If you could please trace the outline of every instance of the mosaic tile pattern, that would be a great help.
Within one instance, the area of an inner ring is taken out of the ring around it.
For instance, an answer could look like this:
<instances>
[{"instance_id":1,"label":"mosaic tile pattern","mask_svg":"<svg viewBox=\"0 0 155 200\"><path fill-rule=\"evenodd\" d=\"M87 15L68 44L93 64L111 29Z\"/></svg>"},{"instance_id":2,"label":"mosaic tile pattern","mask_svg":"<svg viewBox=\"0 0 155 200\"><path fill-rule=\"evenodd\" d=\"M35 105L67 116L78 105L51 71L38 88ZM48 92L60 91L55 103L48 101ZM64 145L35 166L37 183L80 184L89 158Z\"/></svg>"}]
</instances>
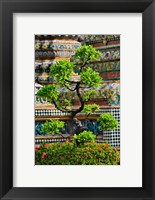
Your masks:
<instances>
[{"instance_id":1,"label":"mosaic tile pattern","mask_svg":"<svg viewBox=\"0 0 155 200\"><path fill-rule=\"evenodd\" d=\"M120 35L88 35L86 36L85 36L84 40L85 42L90 44L102 42L105 46L107 42L110 41L120 40Z\"/></svg>"},{"instance_id":2,"label":"mosaic tile pattern","mask_svg":"<svg viewBox=\"0 0 155 200\"><path fill-rule=\"evenodd\" d=\"M35 50L74 50L78 48L79 48L80 45L78 44L63 44L65 43L57 44L50 44L48 41L43 43L42 41L39 41L35 43Z\"/></svg>"},{"instance_id":3,"label":"mosaic tile pattern","mask_svg":"<svg viewBox=\"0 0 155 200\"><path fill-rule=\"evenodd\" d=\"M74 36L68 35L38 35L36 36L35 45L35 55L36 59L35 66L35 81L42 84L52 83L53 79L49 76L50 68L56 61L54 60L55 58L70 59L75 53L76 49L80 47L81 45L82 44L78 41L78 37L83 39L80 41L85 41L86 43L95 45L99 42L101 42L101 45L96 47L101 53L100 60L105 62L93 62L93 63L89 65L94 68L101 73L115 71L119 71L120 69L120 61L119 63L120 55L120 46L119 44L115 45L107 45L108 40L109 41L119 41L121 36L117 35L72 35ZM113 80L116 78L114 77L113 77L109 74L105 75L104 74L105 80ZM117 76L116 80L119 78Z\"/></svg>"},{"instance_id":4,"label":"mosaic tile pattern","mask_svg":"<svg viewBox=\"0 0 155 200\"><path fill-rule=\"evenodd\" d=\"M56 60L62 59L66 59L69 60L75 53L76 49L80 47L81 45L82 44L75 39L79 36L75 35L70 37L69 35L36 35L35 46L35 81L42 84L52 83L54 80L49 76L50 68L54 63L55 65Z\"/></svg>"},{"instance_id":5,"label":"mosaic tile pattern","mask_svg":"<svg viewBox=\"0 0 155 200\"><path fill-rule=\"evenodd\" d=\"M120 61L115 61L115 62L113 61L111 62L94 62L89 64L89 68L90 67L94 70L100 73L114 71L120 71Z\"/></svg>"},{"instance_id":6,"label":"mosaic tile pattern","mask_svg":"<svg viewBox=\"0 0 155 200\"><path fill-rule=\"evenodd\" d=\"M111 49L107 51L103 50L105 51L101 51L101 57L100 55L101 60L111 59L115 59L118 58L119 60L120 56L120 50L118 49Z\"/></svg>"}]
</instances>

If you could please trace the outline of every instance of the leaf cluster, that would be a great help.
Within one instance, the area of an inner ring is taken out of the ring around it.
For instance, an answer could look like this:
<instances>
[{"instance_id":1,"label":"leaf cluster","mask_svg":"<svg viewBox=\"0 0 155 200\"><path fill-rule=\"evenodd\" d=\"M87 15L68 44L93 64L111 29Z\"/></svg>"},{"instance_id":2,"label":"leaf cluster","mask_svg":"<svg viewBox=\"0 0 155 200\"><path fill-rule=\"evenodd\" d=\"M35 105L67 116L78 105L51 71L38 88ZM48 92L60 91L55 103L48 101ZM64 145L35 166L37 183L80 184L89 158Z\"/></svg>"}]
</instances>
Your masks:
<instances>
[{"instance_id":1,"label":"leaf cluster","mask_svg":"<svg viewBox=\"0 0 155 200\"><path fill-rule=\"evenodd\" d=\"M83 100L86 101L90 100L91 98L92 97L96 95L97 95L97 91L95 90L88 90L90 91L84 92L83 96Z\"/></svg>"},{"instance_id":2,"label":"leaf cluster","mask_svg":"<svg viewBox=\"0 0 155 200\"><path fill-rule=\"evenodd\" d=\"M112 130L114 130L116 127L117 129L118 123L117 121L112 114L108 113L102 113L98 119L97 120L99 123L99 127L101 131Z\"/></svg>"},{"instance_id":3,"label":"leaf cluster","mask_svg":"<svg viewBox=\"0 0 155 200\"><path fill-rule=\"evenodd\" d=\"M86 63L91 60L96 60L98 59L100 54L101 54L100 51L96 50L93 46L84 44L84 45L77 49L77 50L74 56L73 57L73 58L78 60L83 63Z\"/></svg>"},{"instance_id":4,"label":"leaf cluster","mask_svg":"<svg viewBox=\"0 0 155 200\"><path fill-rule=\"evenodd\" d=\"M62 98L60 102L60 106L62 106L66 108L66 107L71 106L71 100L70 100L66 98Z\"/></svg>"},{"instance_id":5,"label":"leaf cluster","mask_svg":"<svg viewBox=\"0 0 155 200\"><path fill-rule=\"evenodd\" d=\"M48 102L52 102L52 98L53 99L57 100L60 93L59 89L58 91L58 86L55 84L49 84L51 85L44 86L38 90L37 94L39 98L46 98Z\"/></svg>"},{"instance_id":6,"label":"leaf cluster","mask_svg":"<svg viewBox=\"0 0 155 200\"><path fill-rule=\"evenodd\" d=\"M47 121L43 124L42 125L42 129L40 130L44 133L53 134L57 134L61 131L59 130L64 127L64 122L63 121L55 120L49 120L51 121Z\"/></svg>"},{"instance_id":7,"label":"leaf cluster","mask_svg":"<svg viewBox=\"0 0 155 200\"><path fill-rule=\"evenodd\" d=\"M67 60L60 60L58 61L52 66L51 65L50 71L50 75L54 78L56 79L56 83L61 85L68 84L67 80L68 82L70 79L70 77L72 73L75 66L74 67L74 63Z\"/></svg>"},{"instance_id":8,"label":"leaf cluster","mask_svg":"<svg viewBox=\"0 0 155 200\"><path fill-rule=\"evenodd\" d=\"M93 133L94 132L88 131L84 131L82 132L78 135L74 134L73 139L74 137L74 143L76 140L81 144L88 142L94 142L96 137Z\"/></svg>"},{"instance_id":9,"label":"leaf cluster","mask_svg":"<svg viewBox=\"0 0 155 200\"><path fill-rule=\"evenodd\" d=\"M89 68L85 69L83 72L82 70L81 76L81 80L83 84L89 87L96 87L100 86L101 82L103 81L101 77L100 77L98 72L95 72L92 68Z\"/></svg>"},{"instance_id":10,"label":"leaf cluster","mask_svg":"<svg viewBox=\"0 0 155 200\"><path fill-rule=\"evenodd\" d=\"M99 105L98 105L94 103L95 104L91 104L85 105L84 106L83 112L87 115L89 115L99 110Z\"/></svg>"}]
</instances>

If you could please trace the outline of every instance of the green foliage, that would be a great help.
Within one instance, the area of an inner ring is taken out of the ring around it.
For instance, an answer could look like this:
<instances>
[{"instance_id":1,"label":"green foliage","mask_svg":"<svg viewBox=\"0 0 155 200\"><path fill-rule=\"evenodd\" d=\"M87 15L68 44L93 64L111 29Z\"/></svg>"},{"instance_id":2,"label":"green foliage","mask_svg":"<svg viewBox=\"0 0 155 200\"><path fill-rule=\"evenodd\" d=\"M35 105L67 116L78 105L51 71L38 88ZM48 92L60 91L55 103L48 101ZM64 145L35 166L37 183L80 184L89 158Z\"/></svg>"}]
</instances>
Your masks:
<instances>
[{"instance_id":1,"label":"green foliage","mask_svg":"<svg viewBox=\"0 0 155 200\"><path fill-rule=\"evenodd\" d=\"M66 142L65 143L45 144L43 144L35 149L35 164L38 165L118 165L119 163L119 151L115 148L112 147L108 144L87 143L85 143L81 146L77 147L72 143Z\"/></svg>"},{"instance_id":2,"label":"green foliage","mask_svg":"<svg viewBox=\"0 0 155 200\"><path fill-rule=\"evenodd\" d=\"M89 45L84 45L77 49L77 50L74 56L74 58L80 60L80 65L76 66L75 63L71 62L70 61L65 59L56 61L56 62L50 69L50 74L53 78L55 82L55 83L45 86L44 86L39 90L37 94L39 98L42 98L55 105L56 109L57 109L63 112L67 112L71 114L71 116L75 117L75 115L79 112L81 112L84 106L85 102L90 100L93 96L97 94L96 90L92 88L100 86L102 79L99 75L99 73L94 71L93 69L89 67L89 61L98 59L100 54L100 52L96 50L93 46ZM77 109L72 109L73 99L69 99L74 97L71 94L69 98L65 95L68 91L71 92L75 93L75 97L81 102L81 107ZM93 90L87 91L89 92L82 93L82 89L88 88L88 87L92 89ZM74 76L78 76L77 83L73 78ZM92 109L89 108L89 112L93 112L94 108L93 106ZM77 69L78 69L78 73L75 73ZM37 45L36 48L40 48ZM45 47L46 49L46 44Z\"/></svg>"},{"instance_id":3,"label":"green foliage","mask_svg":"<svg viewBox=\"0 0 155 200\"><path fill-rule=\"evenodd\" d=\"M39 98L45 98L48 100L46 101L52 102L52 99L57 100L60 93L58 89L58 86L54 84L50 84L50 85L43 86L42 88L38 90L37 94Z\"/></svg>"},{"instance_id":4,"label":"green foliage","mask_svg":"<svg viewBox=\"0 0 155 200\"><path fill-rule=\"evenodd\" d=\"M98 59L100 54L101 54L100 51L96 50L93 46L84 44L84 45L77 49L77 50L74 56L73 55L74 59L77 59L84 63L85 63L91 60L96 60Z\"/></svg>"},{"instance_id":5,"label":"green foliage","mask_svg":"<svg viewBox=\"0 0 155 200\"><path fill-rule=\"evenodd\" d=\"M118 125L118 124L117 120L113 117L114 116L109 113L102 113L98 119L96 120L99 122L100 126L99 125L100 130L104 130L102 131L107 130L114 130Z\"/></svg>"},{"instance_id":6,"label":"green foliage","mask_svg":"<svg viewBox=\"0 0 155 200\"><path fill-rule=\"evenodd\" d=\"M43 125L42 123L42 127L41 131L44 133L54 134L58 134L60 131L60 129L64 127L64 122L63 121L55 120L49 120L51 121L46 121Z\"/></svg>"},{"instance_id":7,"label":"green foliage","mask_svg":"<svg viewBox=\"0 0 155 200\"><path fill-rule=\"evenodd\" d=\"M66 108L66 107L71 106L71 100L65 99L67 98L62 98L60 104L60 106L62 106Z\"/></svg>"},{"instance_id":8,"label":"green foliage","mask_svg":"<svg viewBox=\"0 0 155 200\"><path fill-rule=\"evenodd\" d=\"M84 131L82 132L78 135L74 134L73 139L74 137L74 141L77 141L82 144L88 142L94 142L96 137L93 133L94 132L88 131Z\"/></svg>"},{"instance_id":9,"label":"green foliage","mask_svg":"<svg viewBox=\"0 0 155 200\"><path fill-rule=\"evenodd\" d=\"M50 75L55 78L56 78L57 85L58 84L63 85L64 83L68 85L69 85L67 81L71 80L70 79L70 77L72 73L75 66L74 66L73 62L71 62L67 60L61 60L57 61L52 67L51 65L50 71Z\"/></svg>"},{"instance_id":10,"label":"green foliage","mask_svg":"<svg viewBox=\"0 0 155 200\"><path fill-rule=\"evenodd\" d=\"M92 68L88 68L82 72L81 75L81 79L82 83L89 87L96 87L100 86L101 82L102 82L102 78L100 77L98 72L95 72Z\"/></svg>"},{"instance_id":11,"label":"green foliage","mask_svg":"<svg viewBox=\"0 0 155 200\"><path fill-rule=\"evenodd\" d=\"M90 114L94 113L94 112L99 110L99 105L98 105L94 103L95 104L91 104L85 105L84 106L83 112L87 115L91 115Z\"/></svg>"},{"instance_id":12,"label":"green foliage","mask_svg":"<svg viewBox=\"0 0 155 200\"><path fill-rule=\"evenodd\" d=\"M84 93L83 96L84 101L87 101L91 99L91 97L95 96L97 93L97 91L95 90L89 90L89 91Z\"/></svg>"}]
</instances>

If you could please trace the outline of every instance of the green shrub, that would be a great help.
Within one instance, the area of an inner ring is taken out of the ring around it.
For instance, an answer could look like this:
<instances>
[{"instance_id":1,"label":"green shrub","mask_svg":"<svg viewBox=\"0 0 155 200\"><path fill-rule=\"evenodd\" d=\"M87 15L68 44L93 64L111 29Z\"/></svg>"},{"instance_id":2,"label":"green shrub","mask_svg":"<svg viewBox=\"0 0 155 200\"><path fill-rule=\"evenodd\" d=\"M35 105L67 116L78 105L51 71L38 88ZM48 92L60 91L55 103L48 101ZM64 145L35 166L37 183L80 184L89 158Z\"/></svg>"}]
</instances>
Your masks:
<instances>
[{"instance_id":1,"label":"green shrub","mask_svg":"<svg viewBox=\"0 0 155 200\"><path fill-rule=\"evenodd\" d=\"M42 146L36 147L35 158L35 164L38 165L118 165L119 163L119 151L115 148L112 147L108 144L87 143L79 147L77 147L72 143L67 142L65 143L45 144L40 145Z\"/></svg>"},{"instance_id":2,"label":"green shrub","mask_svg":"<svg viewBox=\"0 0 155 200\"><path fill-rule=\"evenodd\" d=\"M47 121L43 124L42 125L42 129L41 129L43 133L56 134L57 134L61 131L59 130L64 127L64 122L63 121L55 120L49 120L51 121Z\"/></svg>"},{"instance_id":3,"label":"green shrub","mask_svg":"<svg viewBox=\"0 0 155 200\"><path fill-rule=\"evenodd\" d=\"M94 103L95 104L92 104L84 105L84 107L83 111L87 116L99 110L99 105L98 105Z\"/></svg>"},{"instance_id":4,"label":"green shrub","mask_svg":"<svg viewBox=\"0 0 155 200\"><path fill-rule=\"evenodd\" d=\"M83 97L84 101L89 101L92 97L96 97L97 93L97 91L95 90L88 90L90 91L85 92L87 91L84 92Z\"/></svg>"},{"instance_id":5,"label":"green shrub","mask_svg":"<svg viewBox=\"0 0 155 200\"><path fill-rule=\"evenodd\" d=\"M92 45L87 45L85 44L83 45L79 48L77 49L75 55L72 57L76 60L77 59L82 62L85 63L90 60L95 60L99 59L99 57L101 54L101 52L95 49Z\"/></svg>"},{"instance_id":6,"label":"green shrub","mask_svg":"<svg viewBox=\"0 0 155 200\"><path fill-rule=\"evenodd\" d=\"M74 137L74 142L77 141L78 141L78 143L82 144L88 142L94 142L95 141L95 137L97 137L90 131L84 131L82 132L78 135L74 134L73 139Z\"/></svg>"},{"instance_id":7,"label":"green shrub","mask_svg":"<svg viewBox=\"0 0 155 200\"><path fill-rule=\"evenodd\" d=\"M50 75L54 78L56 78L57 85L58 84L62 85L67 84L66 81L67 80L69 81L71 75L75 66L74 67L74 63L67 60L58 60L50 69Z\"/></svg>"},{"instance_id":8,"label":"green shrub","mask_svg":"<svg viewBox=\"0 0 155 200\"><path fill-rule=\"evenodd\" d=\"M81 73L81 79L82 83L89 87L96 87L100 86L101 82L103 81L101 77L100 77L98 72L94 71L92 68L88 68L86 69L82 72Z\"/></svg>"},{"instance_id":9,"label":"green shrub","mask_svg":"<svg viewBox=\"0 0 155 200\"><path fill-rule=\"evenodd\" d=\"M113 116L112 114L108 113L102 113L98 119L97 120L99 123L99 127L101 131L112 130L113 130L118 126L118 122L117 121Z\"/></svg>"}]
</instances>

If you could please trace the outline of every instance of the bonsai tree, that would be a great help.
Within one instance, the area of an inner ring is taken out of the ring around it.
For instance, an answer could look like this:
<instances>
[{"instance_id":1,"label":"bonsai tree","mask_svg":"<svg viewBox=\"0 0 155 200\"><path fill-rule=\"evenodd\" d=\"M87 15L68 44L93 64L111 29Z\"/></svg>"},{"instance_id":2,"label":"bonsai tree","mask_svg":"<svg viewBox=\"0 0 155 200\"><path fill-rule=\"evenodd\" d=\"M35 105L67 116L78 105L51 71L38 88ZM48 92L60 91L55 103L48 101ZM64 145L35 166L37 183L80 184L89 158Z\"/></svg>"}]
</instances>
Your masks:
<instances>
[{"instance_id":1,"label":"bonsai tree","mask_svg":"<svg viewBox=\"0 0 155 200\"><path fill-rule=\"evenodd\" d=\"M98 60L101 53L90 45L84 45L79 47L76 52L71 61L67 60L60 60L55 63L50 69L50 74L53 78L54 82L52 84L43 86L37 93L38 97L45 99L52 104L59 110L63 112L67 112L70 118L71 127L75 124L77 128L76 132L71 132L78 134L88 129L85 127L83 127L81 122L76 119L76 115L82 111L86 114L87 118L91 114L98 110L100 105L87 103L94 97L97 95L96 87L99 87L103 81L98 72L94 71L88 64L93 60ZM108 113L104 113L99 117L98 121L100 125L100 130L112 130L117 127L118 123L112 115ZM58 121L51 120L53 121L47 122L43 125L43 131L51 134L58 133L59 128L62 128L62 124ZM75 97L78 101L79 106L77 107L74 106L74 101ZM68 91L71 94L67 95Z\"/></svg>"},{"instance_id":2,"label":"bonsai tree","mask_svg":"<svg viewBox=\"0 0 155 200\"><path fill-rule=\"evenodd\" d=\"M88 115L96 111L100 107L96 104L90 105L85 105L89 100L97 94L95 88L100 86L101 82L103 81L98 72L94 71L89 65L90 61L99 59L100 52L94 48L90 45L84 45L79 47L76 52L71 61L65 60L60 60L55 63L50 69L50 74L54 80L53 84L43 86L38 92L37 94L39 98L42 98L53 104L59 110L63 112L67 112L70 118L70 122L73 124L75 121L75 116L79 113L84 110L87 116ZM75 108L73 100L73 96L76 96L77 101L78 99L79 107ZM68 91L73 94L66 95ZM76 122L77 124L77 119Z\"/></svg>"},{"instance_id":3,"label":"bonsai tree","mask_svg":"<svg viewBox=\"0 0 155 200\"><path fill-rule=\"evenodd\" d=\"M117 120L113 117L114 116L109 113L102 113L98 119L97 120L99 123L99 127L101 131L114 130L118 125L118 124Z\"/></svg>"}]
</instances>

